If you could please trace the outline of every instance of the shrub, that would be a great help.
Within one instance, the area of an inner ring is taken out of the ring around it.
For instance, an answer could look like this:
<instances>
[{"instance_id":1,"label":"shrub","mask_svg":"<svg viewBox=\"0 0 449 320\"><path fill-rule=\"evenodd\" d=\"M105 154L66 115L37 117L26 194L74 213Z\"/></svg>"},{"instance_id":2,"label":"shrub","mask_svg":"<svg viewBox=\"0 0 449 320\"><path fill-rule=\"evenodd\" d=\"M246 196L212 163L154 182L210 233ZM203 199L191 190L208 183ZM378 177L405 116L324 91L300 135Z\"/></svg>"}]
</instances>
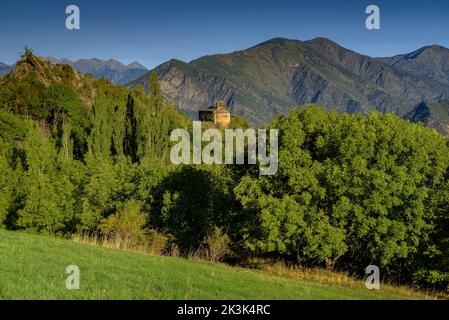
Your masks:
<instances>
[{"instance_id":1,"label":"shrub","mask_svg":"<svg viewBox=\"0 0 449 320\"><path fill-rule=\"evenodd\" d=\"M165 235L161 233L154 229L148 229L146 233L147 235L148 249L151 253L159 255L162 255L166 251L168 244L169 238Z\"/></svg>"},{"instance_id":2,"label":"shrub","mask_svg":"<svg viewBox=\"0 0 449 320\"><path fill-rule=\"evenodd\" d=\"M123 239L128 245L138 245L146 243L146 238L144 228L146 221L145 216L140 211L139 205L134 201L130 201L123 210L104 219L100 225L100 230L103 235L110 238L119 239Z\"/></svg>"},{"instance_id":3,"label":"shrub","mask_svg":"<svg viewBox=\"0 0 449 320\"><path fill-rule=\"evenodd\" d=\"M221 261L225 255L230 253L229 244L230 246L230 239L227 234L223 233L222 229L219 228L215 226L211 234L205 238L204 243L206 246L206 251L207 257L210 261L214 262Z\"/></svg>"},{"instance_id":4,"label":"shrub","mask_svg":"<svg viewBox=\"0 0 449 320\"><path fill-rule=\"evenodd\" d=\"M413 276L413 285L416 287L421 289L426 288L433 290L440 291L448 291L449 287L449 272L442 272L438 270L421 270L416 272Z\"/></svg>"},{"instance_id":5,"label":"shrub","mask_svg":"<svg viewBox=\"0 0 449 320\"><path fill-rule=\"evenodd\" d=\"M181 253L179 247L176 243L171 242L168 247L167 250L167 254L171 256L172 257L178 257Z\"/></svg>"}]
</instances>

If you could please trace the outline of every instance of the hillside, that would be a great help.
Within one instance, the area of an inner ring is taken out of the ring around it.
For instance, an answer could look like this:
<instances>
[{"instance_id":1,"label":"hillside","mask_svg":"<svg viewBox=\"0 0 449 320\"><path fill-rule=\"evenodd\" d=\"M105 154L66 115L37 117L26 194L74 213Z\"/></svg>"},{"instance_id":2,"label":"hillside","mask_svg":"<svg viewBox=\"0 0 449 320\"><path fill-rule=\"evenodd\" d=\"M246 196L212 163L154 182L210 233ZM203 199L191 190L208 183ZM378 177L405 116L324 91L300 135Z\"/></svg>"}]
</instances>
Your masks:
<instances>
[{"instance_id":1,"label":"hillside","mask_svg":"<svg viewBox=\"0 0 449 320\"><path fill-rule=\"evenodd\" d=\"M219 97L225 99L233 112L248 117L252 123L268 123L276 114L286 114L292 106L313 103L342 112L361 112L366 115L369 111L394 112L402 117L409 113L422 101L449 98L449 85L444 81L437 81L436 77L429 77L427 72L418 73L409 68L392 67L390 59L378 59L365 56L344 48L329 39L321 38L305 41L276 38L247 49L227 54L220 54L202 57L189 63L176 60L171 60L155 68L158 73L164 95L177 104L179 108L188 114L195 115L198 109L210 104ZM148 75L129 83L131 87L141 84L148 88ZM432 59L425 58L414 63L420 67ZM449 58L447 51L440 53L442 61Z\"/></svg>"},{"instance_id":2,"label":"hillside","mask_svg":"<svg viewBox=\"0 0 449 320\"><path fill-rule=\"evenodd\" d=\"M442 133L447 136L449 136L449 100L440 100L442 101L424 102L421 103L408 114L404 117L413 122L420 122L430 127L435 128Z\"/></svg>"},{"instance_id":3,"label":"hillside","mask_svg":"<svg viewBox=\"0 0 449 320\"><path fill-rule=\"evenodd\" d=\"M32 50L28 50L17 63L13 71L0 78L0 108L2 112L0 119L1 123L11 121L6 118L15 118L16 127L23 127L21 131L26 132L24 120L34 119L37 123L42 137L47 137L55 140L58 149L62 146L60 142L62 138L64 129L68 131L73 144L67 146L75 159L82 159L90 149L99 148L106 154L112 153L118 155L123 154L126 135L124 123L126 119L127 110L132 109L128 116L147 119L145 123L135 124L133 130L138 126L155 126L152 121L158 121L157 128L170 123L170 119L178 119L180 116L171 104L159 99L156 103L152 103L147 95L112 83L104 79L96 79L90 75L85 75L73 69L70 65L49 63L48 59L32 55ZM133 144L133 154L139 152L142 156L151 143L153 148L157 143L142 137L153 133L147 128L142 130L140 139L144 141L139 151ZM11 135L9 125L0 127L0 135ZM155 148L162 148L162 141L168 140L168 133L161 138L160 145ZM164 117L162 124L157 118ZM161 109L156 114L155 108ZM152 118L147 116L152 111ZM100 132L95 132L96 127Z\"/></svg>"},{"instance_id":4,"label":"hillside","mask_svg":"<svg viewBox=\"0 0 449 320\"><path fill-rule=\"evenodd\" d=\"M288 279L261 272L229 267L225 265L189 261L185 259L147 255L78 244L69 241L0 230L0 299L396 299L405 297L396 295L370 291L362 287L356 288ZM73 264L79 266L81 275L79 290L66 290L65 285L66 276L65 267Z\"/></svg>"}]
</instances>

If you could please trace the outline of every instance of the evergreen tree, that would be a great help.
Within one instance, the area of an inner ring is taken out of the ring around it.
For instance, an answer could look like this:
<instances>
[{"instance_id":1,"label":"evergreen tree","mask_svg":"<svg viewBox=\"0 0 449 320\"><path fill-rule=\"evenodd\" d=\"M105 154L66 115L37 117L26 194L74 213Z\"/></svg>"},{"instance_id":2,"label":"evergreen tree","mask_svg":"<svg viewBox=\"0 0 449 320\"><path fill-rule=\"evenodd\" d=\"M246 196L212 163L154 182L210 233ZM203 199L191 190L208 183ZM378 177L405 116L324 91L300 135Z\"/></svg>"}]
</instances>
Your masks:
<instances>
[{"instance_id":1,"label":"evergreen tree","mask_svg":"<svg viewBox=\"0 0 449 320\"><path fill-rule=\"evenodd\" d=\"M128 97L126 106L125 125L125 132L123 142L123 149L124 155L130 157L131 161L135 163L138 161L137 151L138 147L137 134L137 122L136 118L135 113L134 101L130 94Z\"/></svg>"}]
</instances>

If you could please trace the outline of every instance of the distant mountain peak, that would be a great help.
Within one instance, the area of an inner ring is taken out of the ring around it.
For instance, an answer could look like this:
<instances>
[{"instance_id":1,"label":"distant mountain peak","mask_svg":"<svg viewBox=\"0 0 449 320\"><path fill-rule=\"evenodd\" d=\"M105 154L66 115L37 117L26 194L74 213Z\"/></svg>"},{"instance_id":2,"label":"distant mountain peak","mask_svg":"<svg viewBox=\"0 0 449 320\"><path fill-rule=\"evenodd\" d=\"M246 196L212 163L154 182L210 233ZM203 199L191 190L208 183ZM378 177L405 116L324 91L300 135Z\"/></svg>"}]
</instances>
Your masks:
<instances>
[{"instance_id":1,"label":"distant mountain peak","mask_svg":"<svg viewBox=\"0 0 449 320\"><path fill-rule=\"evenodd\" d=\"M122 69L127 67L124 64L117 60L113 59L109 59L108 61L107 59L107 64L114 68L118 69Z\"/></svg>"},{"instance_id":2,"label":"distant mountain peak","mask_svg":"<svg viewBox=\"0 0 449 320\"><path fill-rule=\"evenodd\" d=\"M140 63L136 61L135 61L131 62L131 63L127 65L127 68L140 69L148 69Z\"/></svg>"},{"instance_id":3,"label":"distant mountain peak","mask_svg":"<svg viewBox=\"0 0 449 320\"><path fill-rule=\"evenodd\" d=\"M412 60L424 54L445 54L449 53L449 49L440 45L434 44L433 45L425 46L409 53L395 56L396 57L404 59Z\"/></svg>"},{"instance_id":4,"label":"distant mountain peak","mask_svg":"<svg viewBox=\"0 0 449 320\"><path fill-rule=\"evenodd\" d=\"M83 58L73 61L66 58L57 59L57 58L50 56L45 59L53 64L66 64L71 66L76 70L84 74L91 74L97 78L105 78L110 80L115 83L121 84L125 84L137 78L149 70L136 61L126 66L125 64L113 58L106 60L95 58Z\"/></svg>"},{"instance_id":5,"label":"distant mountain peak","mask_svg":"<svg viewBox=\"0 0 449 320\"><path fill-rule=\"evenodd\" d=\"M261 43L255 46L257 46L272 43L300 43L298 44L305 43L312 43L319 44L336 46L341 47L339 44L328 38L324 37L317 37L309 40L303 41L300 40L281 37L276 37Z\"/></svg>"},{"instance_id":6,"label":"distant mountain peak","mask_svg":"<svg viewBox=\"0 0 449 320\"><path fill-rule=\"evenodd\" d=\"M378 59L395 69L420 77L424 77L425 80L438 82L446 86L449 86L449 49L439 45L430 45L418 49L410 53L384 58L380 58Z\"/></svg>"},{"instance_id":7,"label":"distant mountain peak","mask_svg":"<svg viewBox=\"0 0 449 320\"><path fill-rule=\"evenodd\" d=\"M355 54L359 56L364 56L361 54L355 53L355 52L342 46L336 42L328 38L324 37L318 37L313 39L305 41L305 43L321 53L325 53L329 55L334 55L334 59L338 54L338 53L343 52L349 54Z\"/></svg>"},{"instance_id":8,"label":"distant mountain peak","mask_svg":"<svg viewBox=\"0 0 449 320\"><path fill-rule=\"evenodd\" d=\"M298 41L296 40L295 40L283 37L276 37L274 38L273 38L262 43L262 44L265 43L276 43L289 42Z\"/></svg>"},{"instance_id":9,"label":"distant mountain peak","mask_svg":"<svg viewBox=\"0 0 449 320\"><path fill-rule=\"evenodd\" d=\"M306 41L306 42L311 43L318 43L331 45L340 46L339 44L338 44L332 40L328 38L324 37L318 37L311 39Z\"/></svg>"},{"instance_id":10,"label":"distant mountain peak","mask_svg":"<svg viewBox=\"0 0 449 320\"><path fill-rule=\"evenodd\" d=\"M276 37L274 38L273 38L255 45L251 48L265 47L264 46L276 45L280 44L280 45L288 43L300 42L302 41L296 40L280 37ZM252 49L250 48L249 48L247 49Z\"/></svg>"}]
</instances>

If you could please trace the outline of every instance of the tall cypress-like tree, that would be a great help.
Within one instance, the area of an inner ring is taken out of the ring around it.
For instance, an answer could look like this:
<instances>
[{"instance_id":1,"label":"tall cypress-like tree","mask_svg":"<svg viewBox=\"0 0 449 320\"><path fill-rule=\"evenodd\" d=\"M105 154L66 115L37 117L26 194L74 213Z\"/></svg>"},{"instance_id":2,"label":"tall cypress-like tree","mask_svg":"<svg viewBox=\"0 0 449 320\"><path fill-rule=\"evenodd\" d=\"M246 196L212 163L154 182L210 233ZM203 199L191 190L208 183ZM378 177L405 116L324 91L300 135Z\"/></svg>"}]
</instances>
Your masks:
<instances>
[{"instance_id":1,"label":"tall cypress-like tree","mask_svg":"<svg viewBox=\"0 0 449 320\"><path fill-rule=\"evenodd\" d=\"M128 95L126 107L125 124L125 132L123 142L123 151L126 156L130 157L131 161L135 163L138 161L137 152L138 147L137 144L137 118L136 120L134 101L130 94Z\"/></svg>"},{"instance_id":2,"label":"tall cypress-like tree","mask_svg":"<svg viewBox=\"0 0 449 320\"><path fill-rule=\"evenodd\" d=\"M162 156L164 151L168 146L169 122L168 114L166 108L161 90L160 89L160 85L158 81L158 77L156 72L151 73L149 88L150 110L153 121L151 129L151 133L152 149L154 155L158 156Z\"/></svg>"}]
</instances>

